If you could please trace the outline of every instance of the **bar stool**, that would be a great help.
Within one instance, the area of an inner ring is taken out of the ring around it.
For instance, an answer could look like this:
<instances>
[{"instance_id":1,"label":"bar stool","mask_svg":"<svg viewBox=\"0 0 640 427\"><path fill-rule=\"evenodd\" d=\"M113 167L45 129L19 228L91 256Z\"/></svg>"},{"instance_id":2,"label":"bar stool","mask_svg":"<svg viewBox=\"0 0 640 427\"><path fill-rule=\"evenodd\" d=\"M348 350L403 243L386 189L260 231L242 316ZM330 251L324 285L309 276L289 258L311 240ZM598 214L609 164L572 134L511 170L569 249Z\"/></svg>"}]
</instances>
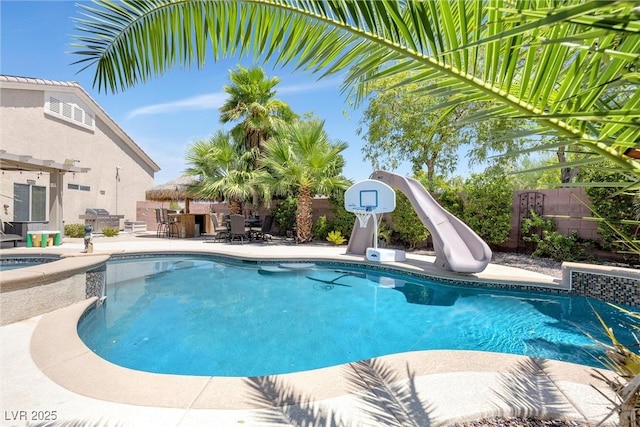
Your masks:
<instances>
[{"instance_id":1,"label":"bar stool","mask_svg":"<svg viewBox=\"0 0 640 427\"><path fill-rule=\"evenodd\" d=\"M168 209L162 208L162 220L165 225L165 233L164 237L170 238L175 235L178 236L178 222L170 217L168 213Z\"/></svg>"},{"instance_id":2,"label":"bar stool","mask_svg":"<svg viewBox=\"0 0 640 427\"><path fill-rule=\"evenodd\" d=\"M167 225L164 221L162 213L162 211L160 208L156 208L155 210L157 226L157 237L163 237L166 235L167 229Z\"/></svg>"}]
</instances>

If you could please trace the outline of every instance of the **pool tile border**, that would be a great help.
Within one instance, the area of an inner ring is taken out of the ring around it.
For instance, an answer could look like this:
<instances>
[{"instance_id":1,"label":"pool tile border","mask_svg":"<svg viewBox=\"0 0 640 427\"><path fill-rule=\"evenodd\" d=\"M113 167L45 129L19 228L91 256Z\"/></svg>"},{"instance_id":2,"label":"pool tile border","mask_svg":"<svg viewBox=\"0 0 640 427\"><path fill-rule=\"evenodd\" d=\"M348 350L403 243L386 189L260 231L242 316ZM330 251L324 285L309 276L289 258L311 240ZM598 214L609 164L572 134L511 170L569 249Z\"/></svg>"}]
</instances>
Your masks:
<instances>
[{"instance_id":1,"label":"pool tile border","mask_svg":"<svg viewBox=\"0 0 640 427\"><path fill-rule=\"evenodd\" d=\"M281 263L314 263L318 265L357 268L366 268L373 271L407 275L414 278L453 285L473 286L497 289L548 292L559 294L569 294L570 290L557 284L553 285L549 284L528 282L521 282L505 279L501 281L493 278L489 279L480 279L459 274L446 272L436 273L408 268L401 263L387 263L383 264L358 260L339 260L334 258L300 257L295 259L287 258L240 258L232 255L209 253L189 252L185 255L205 258L209 260L218 260L226 262L233 262L243 265L262 265L275 266ZM184 256L185 252L164 252L160 253L123 253L111 255L113 260L134 259L161 257ZM454 277L443 277L447 274Z\"/></svg>"}]
</instances>

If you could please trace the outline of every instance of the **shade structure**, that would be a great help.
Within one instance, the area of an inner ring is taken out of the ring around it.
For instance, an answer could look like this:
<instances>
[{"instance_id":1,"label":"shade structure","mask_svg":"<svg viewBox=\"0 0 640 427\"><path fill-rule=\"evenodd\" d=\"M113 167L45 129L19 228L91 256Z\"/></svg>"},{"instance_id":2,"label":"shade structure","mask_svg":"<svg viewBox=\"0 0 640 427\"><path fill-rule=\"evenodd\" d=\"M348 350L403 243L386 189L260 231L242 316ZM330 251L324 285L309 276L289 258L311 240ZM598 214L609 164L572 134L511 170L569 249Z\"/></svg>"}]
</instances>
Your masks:
<instances>
[{"instance_id":1,"label":"shade structure","mask_svg":"<svg viewBox=\"0 0 640 427\"><path fill-rule=\"evenodd\" d=\"M145 196L146 200L157 201L185 201L185 213L189 213L189 201L197 198L191 191L194 184L198 182L197 178L192 176L184 175L175 179L159 185L155 186L150 190L146 191Z\"/></svg>"}]
</instances>

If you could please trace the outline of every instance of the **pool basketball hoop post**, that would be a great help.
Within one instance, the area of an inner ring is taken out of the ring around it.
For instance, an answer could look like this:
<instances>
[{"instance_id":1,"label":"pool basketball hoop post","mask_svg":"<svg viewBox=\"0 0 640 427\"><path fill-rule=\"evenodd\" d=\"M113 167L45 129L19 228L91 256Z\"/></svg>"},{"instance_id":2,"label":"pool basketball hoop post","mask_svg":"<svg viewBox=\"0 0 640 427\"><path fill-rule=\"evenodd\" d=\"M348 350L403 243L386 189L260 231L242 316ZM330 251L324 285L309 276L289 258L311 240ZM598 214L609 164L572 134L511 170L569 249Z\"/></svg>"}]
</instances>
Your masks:
<instances>
[{"instance_id":1,"label":"pool basketball hoop post","mask_svg":"<svg viewBox=\"0 0 640 427\"><path fill-rule=\"evenodd\" d=\"M388 185L380 181L368 179L358 182L347 189L345 193L344 205L346 210L355 214L361 228L367 228L369 219L373 217L373 247L367 247L366 252L366 256L368 260L381 262L386 261L404 261L406 258L404 251L388 249L378 249L378 224L377 215L394 211L396 206L395 191Z\"/></svg>"},{"instance_id":2,"label":"pool basketball hoop post","mask_svg":"<svg viewBox=\"0 0 640 427\"><path fill-rule=\"evenodd\" d=\"M357 209L352 211L356 216L358 220L360 228L367 228L369 218L373 217L373 248L377 250L378 248L378 222L376 214L372 212L373 208L372 206L365 206L364 209Z\"/></svg>"}]
</instances>

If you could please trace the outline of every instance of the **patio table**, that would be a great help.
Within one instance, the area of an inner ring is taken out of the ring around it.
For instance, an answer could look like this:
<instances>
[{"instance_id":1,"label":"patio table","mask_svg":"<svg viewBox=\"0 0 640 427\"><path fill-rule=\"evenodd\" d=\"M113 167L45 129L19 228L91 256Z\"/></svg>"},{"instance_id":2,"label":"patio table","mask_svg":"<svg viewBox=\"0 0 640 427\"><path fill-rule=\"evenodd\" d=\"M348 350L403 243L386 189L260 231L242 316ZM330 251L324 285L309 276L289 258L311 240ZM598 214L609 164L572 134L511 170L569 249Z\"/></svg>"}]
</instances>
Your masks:
<instances>
[{"instance_id":1,"label":"patio table","mask_svg":"<svg viewBox=\"0 0 640 427\"><path fill-rule=\"evenodd\" d=\"M245 227L247 227L246 234L250 241L254 237L253 235L254 231L258 231L262 225L262 219L255 217L249 217L245 219ZM226 215L225 220L225 225L227 230L231 230L230 217ZM253 227L257 227L257 230L254 230Z\"/></svg>"}]
</instances>

